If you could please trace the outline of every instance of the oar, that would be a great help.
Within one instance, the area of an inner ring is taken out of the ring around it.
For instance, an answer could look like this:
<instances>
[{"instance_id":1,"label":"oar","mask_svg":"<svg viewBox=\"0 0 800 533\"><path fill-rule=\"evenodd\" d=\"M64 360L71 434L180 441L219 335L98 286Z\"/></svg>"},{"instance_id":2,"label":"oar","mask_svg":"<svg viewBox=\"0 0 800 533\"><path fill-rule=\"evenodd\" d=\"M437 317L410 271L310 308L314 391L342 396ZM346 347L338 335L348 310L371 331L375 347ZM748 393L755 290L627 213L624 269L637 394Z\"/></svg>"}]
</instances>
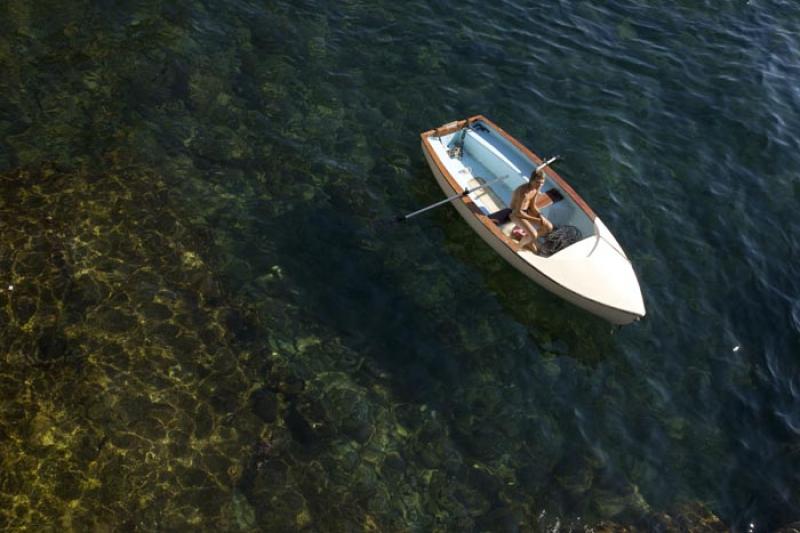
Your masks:
<instances>
[{"instance_id":1,"label":"oar","mask_svg":"<svg viewBox=\"0 0 800 533\"><path fill-rule=\"evenodd\" d=\"M401 215L396 218L396 222L403 222L411 218L457 199L461 198L495 183L502 181L510 177L510 175L506 175L504 176L483 184L472 188L465 188L465 190L460 193L456 194L430 205L405 215ZM537 171L548 166L560 158L560 156L556 155L545 161L536 167L535 171Z\"/></svg>"}]
</instances>

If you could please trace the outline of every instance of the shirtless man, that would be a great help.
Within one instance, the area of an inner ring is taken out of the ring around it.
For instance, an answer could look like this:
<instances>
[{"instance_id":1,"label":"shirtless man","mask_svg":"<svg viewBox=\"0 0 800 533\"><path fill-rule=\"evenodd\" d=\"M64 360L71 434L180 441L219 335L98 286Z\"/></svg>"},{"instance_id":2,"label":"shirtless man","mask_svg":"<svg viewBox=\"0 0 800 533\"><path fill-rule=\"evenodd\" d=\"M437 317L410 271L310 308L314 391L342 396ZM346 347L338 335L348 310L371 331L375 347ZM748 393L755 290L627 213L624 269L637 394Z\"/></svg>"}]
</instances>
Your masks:
<instances>
[{"instance_id":1,"label":"shirtless man","mask_svg":"<svg viewBox=\"0 0 800 533\"><path fill-rule=\"evenodd\" d=\"M529 181L518 187L513 193L510 207L512 211L510 217L511 221L522 228L526 234L520 242L521 249L529 248L533 253L538 253L537 239L546 235L553 230L553 224L541 214L536 206L536 199L540 192L545 180L543 169L532 173Z\"/></svg>"}]
</instances>

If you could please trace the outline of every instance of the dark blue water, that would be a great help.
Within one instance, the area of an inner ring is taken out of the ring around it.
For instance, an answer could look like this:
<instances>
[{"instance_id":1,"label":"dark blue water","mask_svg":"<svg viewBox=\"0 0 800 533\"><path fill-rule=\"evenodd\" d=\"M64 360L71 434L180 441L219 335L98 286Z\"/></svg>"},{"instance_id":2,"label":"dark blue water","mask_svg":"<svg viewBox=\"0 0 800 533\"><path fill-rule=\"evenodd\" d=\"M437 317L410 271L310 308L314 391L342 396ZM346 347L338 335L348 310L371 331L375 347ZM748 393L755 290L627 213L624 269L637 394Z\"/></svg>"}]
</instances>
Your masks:
<instances>
[{"instance_id":1,"label":"dark blue water","mask_svg":"<svg viewBox=\"0 0 800 533\"><path fill-rule=\"evenodd\" d=\"M590 526L602 521L648 528L721 523L734 530L771 530L800 519L799 391L800 313L800 226L796 213L800 192L800 8L792 2L762 1L657 5L646 2L566 3L532 6L508 2L381 2L149 3L136 8L8 1L0 7L0 386L0 525L14 530L54 524L75 528L254 530L531 530ZM648 309L646 320L618 331L530 283L493 253L448 206L400 227L384 221L442 197L419 149L419 132L475 113L483 113L538 153L563 155L558 169L601 216L634 261Z\"/></svg>"}]
</instances>

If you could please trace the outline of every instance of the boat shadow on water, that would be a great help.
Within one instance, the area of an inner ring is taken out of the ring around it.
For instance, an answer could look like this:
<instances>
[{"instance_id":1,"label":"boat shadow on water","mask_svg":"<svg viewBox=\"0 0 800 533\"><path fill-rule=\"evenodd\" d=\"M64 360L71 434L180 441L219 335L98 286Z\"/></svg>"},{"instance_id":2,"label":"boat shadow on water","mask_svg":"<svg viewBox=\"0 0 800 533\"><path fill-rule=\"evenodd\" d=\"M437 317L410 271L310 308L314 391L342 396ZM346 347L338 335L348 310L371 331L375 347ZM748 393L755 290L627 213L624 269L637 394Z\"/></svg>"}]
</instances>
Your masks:
<instances>
[{"instance_id":1,"label":"boat shadow on water","mask_svg":"<svg viewBox=\"0 0 800 533\"><path fill-rule=\"evenodd\" d=\"M521 274L500 257L467 226L454 210L443 209L434 215L436 221L443 229L445 251L478 271L485 284L481 289L491 293L514 320L525 326L530 336L539 347L544 356L570 356L583 363L595 365L616 351L614 336L619 328L553 295Z\"/></svg>"}]
</instances>

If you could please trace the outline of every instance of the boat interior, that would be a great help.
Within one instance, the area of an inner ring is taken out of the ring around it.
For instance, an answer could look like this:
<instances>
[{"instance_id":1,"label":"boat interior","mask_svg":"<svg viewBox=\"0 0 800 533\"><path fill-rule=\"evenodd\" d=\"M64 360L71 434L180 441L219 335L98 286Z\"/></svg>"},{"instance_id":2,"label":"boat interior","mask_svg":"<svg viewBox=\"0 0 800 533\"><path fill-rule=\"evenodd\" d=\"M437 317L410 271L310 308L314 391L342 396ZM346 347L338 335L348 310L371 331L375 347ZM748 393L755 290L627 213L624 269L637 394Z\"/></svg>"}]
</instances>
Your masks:
<instances>
[{"instance_id":1,"label":"boat interior","mask_svg":"<svg viewBox=\"0 0 800 533\"><path fill-rule=\"evenodd\" d=\"M510 235L514 225L508 221L509 208L513 191L527 180L536 165L512 143L486 123L475 121L469 127L439 137L431 136L432 146L438 153L439 157L462 188L471 188L487 183L491 185L470 194L471 200L492 220L499 225L506 235ZM537 201L538 210L557 227L564 225L576 226L583 238L595 235L595 227L593 221L555 181L546 167L545 172L545 183L542 189L543 195Z\"/></svg>"}]
</instances>

